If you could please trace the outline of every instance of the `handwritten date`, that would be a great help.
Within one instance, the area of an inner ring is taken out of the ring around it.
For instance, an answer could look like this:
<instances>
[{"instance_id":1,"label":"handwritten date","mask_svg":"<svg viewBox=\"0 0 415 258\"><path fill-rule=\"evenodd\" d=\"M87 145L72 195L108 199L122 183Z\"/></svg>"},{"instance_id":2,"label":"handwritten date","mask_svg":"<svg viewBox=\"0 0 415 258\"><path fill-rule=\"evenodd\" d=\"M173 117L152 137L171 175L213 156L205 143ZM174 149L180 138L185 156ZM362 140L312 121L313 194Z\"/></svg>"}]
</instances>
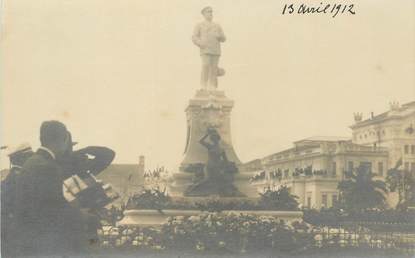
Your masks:
<instances>
[{"instance_id":1,"label":"handwritten date","mask_svg":"<svg viewBox=\"0 0 415 258\"><path fill-rule=\"evenodd\" d=\"M298 4L300 5L292 4L285 4L282 11L282 15L291 14L330 14L334 18L339 15L343 14L356 15L355 8L354 4L327 4L320 2L320 4L316 6L312 6L305 4Z\"/></svg>"}]
</instances>

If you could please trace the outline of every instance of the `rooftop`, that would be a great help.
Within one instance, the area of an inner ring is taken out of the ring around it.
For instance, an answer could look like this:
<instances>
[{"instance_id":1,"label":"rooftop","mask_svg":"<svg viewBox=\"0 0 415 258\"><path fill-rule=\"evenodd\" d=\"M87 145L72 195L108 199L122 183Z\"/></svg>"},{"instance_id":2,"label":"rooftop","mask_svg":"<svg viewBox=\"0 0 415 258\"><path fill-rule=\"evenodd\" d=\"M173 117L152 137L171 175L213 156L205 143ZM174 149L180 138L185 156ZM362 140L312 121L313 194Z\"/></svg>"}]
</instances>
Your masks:
<instances>
[{"instance_id":1,"label":"rooftop","mask_svg":"<svg viewBox=\"0 0 415 258\"><path fill-rule=\"evenodd\" d=\"M415 114L415 101L411 101L413 102L406 103L401 105L400 107L398 103L392 103L391 105L391 109L387 111L374 116L368 119L367 119L357 122L351 126L349 127L352 129L358 128L364 126L383 121L389 120L389 119L405 117L410 115Z\"/></svg>"},{"instance_id":2,"label":"rooftop","mask_svg":"<svg viewBox=\"0 0 415 258\"><path fill-rule=\"evenodd\" d=\"M112 164L108 167L97 176L100 179L105 183L108 183L113 186L114 189L120 193L125 192L130 186L137 187L144 183L144 179L143 174L139 172L139 168L138 164ZM129 191L133 189L128 189Z\"/></svg>"},{"instance_id":3,"label":"rooftop","mask_svg":"<svg viewBox=\"0 0 415 258\"><path fill-rule=\"evenodd\" d=\"M264 161L269 160L279 160L281 161L296 158L302 157L304 155L317 154L325 152L338 153L343 153L360 152L366 155L366 154L387 155L387 149L378 147L375 149L371 146L366 146L352 143L351 138L347 137L331 136L314 136L294 142L294 147L277 152L267 156L263 158ZM323 148L321 146L326 144L331 146L329 149Z\"/></svg>"},{"instance_id":4,"label":"rooftop","mask_svg":"<svg viewBox=\"0 0 415 258\"><path fill-rule=\"evenodd\" d=\"M334 136L315 136L307 138L294 142L295 144L305 142L331 142L346 141L350 141L351 139L350 137Z\"/></svg>"}]
</instances>

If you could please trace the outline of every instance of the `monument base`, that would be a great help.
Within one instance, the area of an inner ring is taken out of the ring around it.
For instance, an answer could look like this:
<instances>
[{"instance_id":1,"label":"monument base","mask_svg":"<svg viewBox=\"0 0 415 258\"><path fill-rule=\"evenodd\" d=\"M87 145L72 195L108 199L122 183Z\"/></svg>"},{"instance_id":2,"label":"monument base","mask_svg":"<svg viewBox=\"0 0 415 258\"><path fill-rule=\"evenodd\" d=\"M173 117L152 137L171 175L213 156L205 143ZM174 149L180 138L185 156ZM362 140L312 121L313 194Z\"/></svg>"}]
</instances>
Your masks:
<instances>
[{"instance_id":1,"label":"monument base","mask_svg":"<svg viewBox=\"0 0 415 258\"><path fill-rule=\"evenodd\" d=\"M189 100L188 108L186 108L187 124L187 136L183 160L181 163L181 167L200 163L205 164L207 161L207 152L205 147L201 145L199 141L206 133L208 128L215 128L221 137L220 143L226 154L229 161L234 162L237 166L241 163L234 150L232 143L231 137L230 114L234 104L234 102L226 97L223 91L213 90L198 90L195 95L195 97Z\"/></svg>"},{"instance_id":2,"label":"monument base","mask_svg":"<svg viewBox=\"0 0 415 258\"><path fill-rule=\"evenodd\" d=\"M173 179L168 192L173 196L207 196L216 195L204 190L211 183L207 177L207 172L205 166L208 160L208 152L207 147L201 144L200 140L207 134L208 128L213 129L220 135L219 147L226 153L227 164L218 163L219 171L224 178L217 180L218 184L225 185L221 188L213 185L211 192L215 192L215 188L219 188L216 192L224 196L236 196L258 197L258 189L249 183L249 179L253 176L249 173L232 173L232 175L227 174L226 167L230 165L237 168L241 163L235 152L232 144L231 135L230 116L234 103L232 100L226 97L223 91L215 90L206 90L202 89L197 91L194 97L190 100L186 109L187 123L187 136L183 160L180 165L179 171L173 174ZM227 183L223 183L229 175L232 179ZM200 185L200 189L196 188ZM194 189L198 190L192 192Z\"/></svg>"},{"instance_id":3,"label":"monument base","mask_svg":"<svg viewBox=\"0 0 415 258\"><path fill-rule=\"evenodd\" d=\"M194 175L192 173L184 172L179 172L173 173L173 178L168 188L169 195L176 197L185 197L186 190L190 187L195 183L194 179ZM254 175L254 173L241 172L234 175L233 184L245 197L252 198L259 198L259 191L263 190L263 186L254 185L249 181ZM214 195L210 195L211 197L216 196ZM234 197L237 198L237 196Z\"/></svg>"}]
</instances>

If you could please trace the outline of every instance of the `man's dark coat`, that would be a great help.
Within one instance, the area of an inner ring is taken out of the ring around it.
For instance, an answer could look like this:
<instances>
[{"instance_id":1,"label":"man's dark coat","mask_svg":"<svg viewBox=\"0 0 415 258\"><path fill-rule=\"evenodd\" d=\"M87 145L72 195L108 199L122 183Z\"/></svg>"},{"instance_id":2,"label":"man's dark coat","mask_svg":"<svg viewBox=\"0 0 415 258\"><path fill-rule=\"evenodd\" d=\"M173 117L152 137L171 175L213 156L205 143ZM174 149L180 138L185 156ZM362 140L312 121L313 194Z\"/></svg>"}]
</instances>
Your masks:
<instances>
[{"instance_id":1,"label":"man's dark coat","mask_svg":"<svg viewBox=\"0 0 415 258\"><path fill-rule=\"evenodd\" d=\"M70 206L63 195L62 187L64 178L63 171L51 154L44 150L40 149L24 164L21 175L17 183L16 206L16 219L18 223L17 248L23 254L54 254L73 253L82 250L85 240L81 214L79 210Z\"/></svg>"}]
</instances>

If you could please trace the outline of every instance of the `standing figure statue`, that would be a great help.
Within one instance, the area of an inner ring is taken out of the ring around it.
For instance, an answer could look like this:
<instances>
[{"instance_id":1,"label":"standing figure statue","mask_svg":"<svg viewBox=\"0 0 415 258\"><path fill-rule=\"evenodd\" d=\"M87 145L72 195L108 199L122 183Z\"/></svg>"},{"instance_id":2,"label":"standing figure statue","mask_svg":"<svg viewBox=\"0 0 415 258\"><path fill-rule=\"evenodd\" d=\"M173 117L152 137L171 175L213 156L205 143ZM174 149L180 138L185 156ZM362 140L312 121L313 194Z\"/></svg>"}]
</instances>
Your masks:
<instances>
[{"instance_id":1,"label":"standing figure statue","mask_svg":"<svg viewBox=\"0 0 415 258\"><path fill-rule=\"evenodd\" d=\"M207 149L208 153L208 158L207 162L205 166L205 178L213 180L223 180L222 176L225 169L228 163L228 160L224 149L220 146L220 142L221 138L218 132L214 129L209 129L206 135L201 138L199 142ZM209 137L210 143L205 140Z\"/></svg>"},{"instance_id":2,"label":"standing figure statue","mask_svg":"<svg viewBox=\"0 0 415 258\"><path fill-rule=\"evenodd\" d=\"M202 89L209 90L216 90L218 85L217 78L219 76L224 75L225 71L221 68L218 68L219 59L221 54L221 50L220 43L226 40L224 33L220 25L212 22L213 16L211 7L204 7L201 12L205 19L205 21L201 22L195 27L194 32L192 38L193 43L200 48L200 53L202 61L201 83Z\"/></svg>"},{"instance_id":3,"label":"standing figure statue","mask_svg":"<svg viewBox=\"0 0 415 258\"><path fill-rule=\"evenodd\" d=\"M217 195L227 197L244 196L232 183L234 174L238 173L238 169L234 163L229 161L227 158L225 150L220 146L220 142L221 138L218 132L214 129L208 129L207 133L198 141L207 149L208 158L206 163L204 166L204 174L203 179L187 189L185 195L190 196L200 196ZM209 136L209 141L206 140Z\"/></svg>"}]
</instances>

